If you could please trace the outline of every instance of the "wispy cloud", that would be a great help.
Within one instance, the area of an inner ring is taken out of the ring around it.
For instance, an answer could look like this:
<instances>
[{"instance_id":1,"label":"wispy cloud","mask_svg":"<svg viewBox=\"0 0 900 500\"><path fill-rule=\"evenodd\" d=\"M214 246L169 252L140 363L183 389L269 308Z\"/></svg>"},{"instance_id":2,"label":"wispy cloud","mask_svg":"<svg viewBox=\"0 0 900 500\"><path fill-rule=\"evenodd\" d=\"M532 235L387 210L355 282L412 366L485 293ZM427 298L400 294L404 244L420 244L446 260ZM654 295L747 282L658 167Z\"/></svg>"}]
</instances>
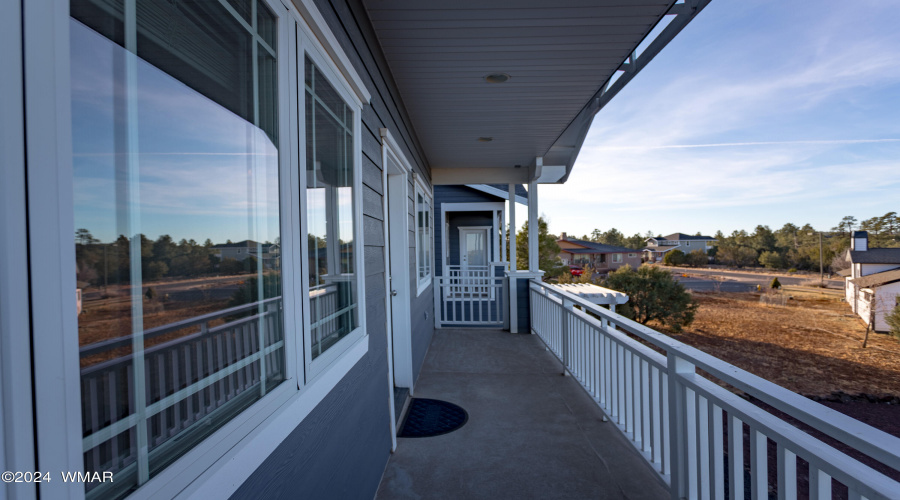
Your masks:
<instances>
[{"instance_id":1,"label":"wispy cloud","mask_svg":"<svg viewBox=\"0 0 900 500\"><path fill-rule=\"evenodd\" d=\"M881 143L900 143L900 138L893 138L889 139L859 139L811 140L777 141L738 142L728 143L698 144L679 144L647 146L589 146L583 149L598 151L635 150L685 149L698 148L717 148L740 147L767 146L806 145L837 145L858 144Z\"/></svg>"}]
</instances>

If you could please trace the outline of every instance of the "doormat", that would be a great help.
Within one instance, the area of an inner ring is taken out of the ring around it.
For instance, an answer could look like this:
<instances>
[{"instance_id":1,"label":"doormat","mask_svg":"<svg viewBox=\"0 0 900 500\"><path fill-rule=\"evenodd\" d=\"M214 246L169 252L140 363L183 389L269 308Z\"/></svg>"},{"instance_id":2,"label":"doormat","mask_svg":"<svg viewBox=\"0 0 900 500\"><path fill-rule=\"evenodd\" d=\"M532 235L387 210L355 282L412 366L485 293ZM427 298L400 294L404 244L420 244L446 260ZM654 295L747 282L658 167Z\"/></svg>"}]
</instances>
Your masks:
<instances>
[{"instance_id":1,"label":"doormat","mask_svg":"<svg viewBox=\"0 0 900 500\"><path fill-rule=\"evenodd\" d=\"M445 434L461 428L468 421L468 414L463 408L451 403L438 400L418 398L412 398L405 420L399 432L397 437L430 437Z\"/></svg>"}]
</instances>

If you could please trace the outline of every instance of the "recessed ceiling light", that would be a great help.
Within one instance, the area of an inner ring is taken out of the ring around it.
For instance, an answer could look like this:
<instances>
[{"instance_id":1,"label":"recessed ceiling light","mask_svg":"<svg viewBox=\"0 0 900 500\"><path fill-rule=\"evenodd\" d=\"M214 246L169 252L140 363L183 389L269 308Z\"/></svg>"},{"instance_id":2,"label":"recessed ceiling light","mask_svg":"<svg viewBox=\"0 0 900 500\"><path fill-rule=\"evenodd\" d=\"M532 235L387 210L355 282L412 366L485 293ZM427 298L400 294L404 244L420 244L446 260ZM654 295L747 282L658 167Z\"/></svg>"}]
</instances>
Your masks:
<instances>
[{"instance_id":1,"label":"recessed ceiling light","mask_svg":"<svg viewBox=\"0 0 900 500\"><path fill-rule=\"evenodd\" d=\"M480 137L476 140L479 142L490 142L494 139L491 137Z\"/></svg>"},{"instance_id":2,"label":"recessed ceiling light","mask_svg":"<svg viewBox=\"0 0 900 500\"><path fill-rule=\"evenodd\" d=\"M489 74L484 77L485 81L489 83L505 83L511 78L509 74L503 73L496 73L494 74Z\"/></svg>"}]
</instances>

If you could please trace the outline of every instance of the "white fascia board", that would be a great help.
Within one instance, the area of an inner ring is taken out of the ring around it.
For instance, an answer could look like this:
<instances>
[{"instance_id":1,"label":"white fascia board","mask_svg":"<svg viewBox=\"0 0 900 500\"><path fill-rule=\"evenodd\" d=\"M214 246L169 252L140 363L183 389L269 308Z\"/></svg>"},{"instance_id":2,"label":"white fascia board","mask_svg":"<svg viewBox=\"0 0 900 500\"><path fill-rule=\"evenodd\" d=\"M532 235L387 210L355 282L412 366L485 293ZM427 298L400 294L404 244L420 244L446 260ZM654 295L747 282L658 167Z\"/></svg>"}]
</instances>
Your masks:
<instances>
[{"instance_id":1,"label":"white fascia board","mask_svg":"<svg viewBox=\"0 0 900 500\"><path fill-rule=\"evenodd\" d=\"M508 193L501 190L488 185L480 184L466 184L466 187L480 191L489 194L496 196L505 200L509 199ZM515 197L517 203L527 206L528 204L527 198L517 195Z\"/></svg>"},{"instance_id":2,"label":"white fascia board","mask_svg":"<svg viewBox=\"0 0 900 500\"><path fill-rule=\"evenodd\" d=\"M537 183L542 184L552 184L559 183L562 178L566 176L567 165L543 165L541 171L540 175L536 180Z\"/></svg>"}]
</instances>

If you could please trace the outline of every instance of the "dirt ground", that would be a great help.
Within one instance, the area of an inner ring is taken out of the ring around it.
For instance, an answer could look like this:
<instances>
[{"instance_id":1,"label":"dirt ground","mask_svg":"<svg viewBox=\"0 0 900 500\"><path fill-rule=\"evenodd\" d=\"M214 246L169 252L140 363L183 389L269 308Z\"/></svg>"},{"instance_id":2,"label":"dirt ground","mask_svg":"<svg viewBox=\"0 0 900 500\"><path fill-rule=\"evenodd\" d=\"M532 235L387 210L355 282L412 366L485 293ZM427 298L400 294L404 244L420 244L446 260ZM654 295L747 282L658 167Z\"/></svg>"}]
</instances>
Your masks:
<instances>
[{"instance_id":1,"label":"dirt ground","mask_svg":"<svg viewBox=\"0 0 900 500\"><path fill-rule=\"evenodd\" d=\"M866 326L836 294L812 290L808 291L790 290L784 293L792 297L784 307L760 305L760 293L694 293L700 305L693 323L679 333L669 332L673 337L723 359L741 368L803 395L823 397L839 391L849 394L893 395L900 396L900 341L889 335L870 333L867 349L862 347Z\"/></svg>"}]
</instances>

